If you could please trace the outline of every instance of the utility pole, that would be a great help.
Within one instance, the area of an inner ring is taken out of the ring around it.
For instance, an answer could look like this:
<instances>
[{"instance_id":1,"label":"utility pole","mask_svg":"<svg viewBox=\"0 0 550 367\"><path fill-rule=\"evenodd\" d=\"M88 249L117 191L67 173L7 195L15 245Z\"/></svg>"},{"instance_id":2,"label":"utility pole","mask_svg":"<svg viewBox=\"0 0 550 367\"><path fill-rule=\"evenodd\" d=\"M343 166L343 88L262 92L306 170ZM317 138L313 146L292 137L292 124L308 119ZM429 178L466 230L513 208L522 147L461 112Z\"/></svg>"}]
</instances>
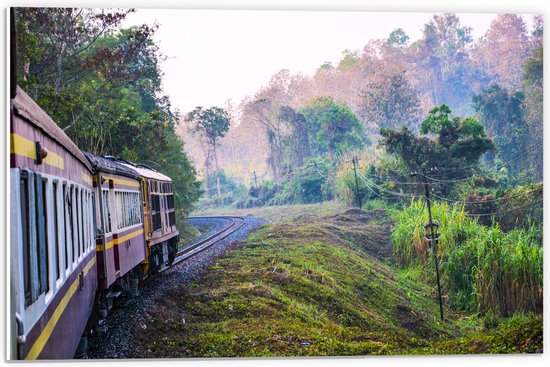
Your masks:
<instances>
[{"instance_id":1,"label":"utility pole","mask_svg":"<svg viewBox=\"0 0 550 367\"><path fill-rule=\"evenodd\" d=\"M358 182L357 172L356 171L357 167L356 166L358 162L358 158L354 155L352 158L353 167L355 179L356 191L356 199L359 205L360 210L362 207L362 196L360 193Z\"/></svg>"},{"instance_id":2,"label":"utility pole","mask_svg":"<svg viewBox=\"0 0 550 367\"><path fill-rule=\"evenodd\" d=\"M257 177L255 171L253 171L254 180L255 184L256 190L258 190Z\"/></svg>"},{"instance_id":3,"label":"utility pole","mask_svg":"<svg viewBox=\"0 0 550 367\"><path fill-rule=\"evenodd\" d=\"M438 292L440 311L441 320L444 321L443 306L441 291L439 270L438 265L437 248L439 236L439 222L432 220L431 203L429 190L427 178L424 173L413 172L409 175L413 176L422 175L425 191L425 196L428 210L429 220L424 226L425 233L425 237L429 244L432 249L433 255L436 271L436 278L437 282Z\"/></svg>"}]
</instances>

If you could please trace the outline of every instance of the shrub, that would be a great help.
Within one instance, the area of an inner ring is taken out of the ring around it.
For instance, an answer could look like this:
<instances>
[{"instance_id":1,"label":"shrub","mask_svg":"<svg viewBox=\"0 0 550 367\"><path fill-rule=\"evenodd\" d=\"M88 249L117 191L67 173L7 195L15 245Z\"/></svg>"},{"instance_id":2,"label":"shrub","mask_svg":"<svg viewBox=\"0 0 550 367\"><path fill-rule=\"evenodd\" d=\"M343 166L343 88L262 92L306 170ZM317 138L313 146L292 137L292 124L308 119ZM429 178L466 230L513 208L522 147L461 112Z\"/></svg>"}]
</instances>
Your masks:
<instances>
[{"instance_id":1,"label":"shrub","mask_svg":"<svg viewBox=\"0 0 550 367\"><path fill-rule=\"evenodd\" d=\"M433 203L432 208L433 218L439 220L441 233L437 250L441 268L442 285L449 298L452 306L486 312L490 310L509 317L516 311L542 312L542 263L543 259L542 236L542 227L533 225L527 228L513 229L504 233L497 224L490 227L483 226L474 219L467 217L462 207ZM415 201L408 207L394 215L395 225L391 235L396 263L403 268L416 265L433 266L423 228L424 222L428 220L428 215L421 201Z\"/></svg>"}]
</instances>

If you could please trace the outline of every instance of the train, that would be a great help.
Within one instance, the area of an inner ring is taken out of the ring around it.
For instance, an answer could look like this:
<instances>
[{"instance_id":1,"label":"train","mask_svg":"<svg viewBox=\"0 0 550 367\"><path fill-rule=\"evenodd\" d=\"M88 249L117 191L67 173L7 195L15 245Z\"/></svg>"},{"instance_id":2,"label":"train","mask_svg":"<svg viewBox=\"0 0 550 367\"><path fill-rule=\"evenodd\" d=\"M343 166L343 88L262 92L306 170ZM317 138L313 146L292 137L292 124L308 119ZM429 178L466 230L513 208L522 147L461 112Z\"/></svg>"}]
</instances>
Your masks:
<instances>
[{"instance_id":1,"label":"train","mask_svg":"<svg viewBox=\"0 0 550 367\"><path fill-rule=\"evenodd\" d=\"M105 319L117 300L138 295L140 282L171 265L176 255L179 239L176 221L173 180L153 168L108 156L104 157L81 151L56 123L17 85L10 95L10 237L9 256L10 292L9 307L10 360L55 360L85 357L88 336L92 333L106 331Z\"/></svg>"}]
</instances>

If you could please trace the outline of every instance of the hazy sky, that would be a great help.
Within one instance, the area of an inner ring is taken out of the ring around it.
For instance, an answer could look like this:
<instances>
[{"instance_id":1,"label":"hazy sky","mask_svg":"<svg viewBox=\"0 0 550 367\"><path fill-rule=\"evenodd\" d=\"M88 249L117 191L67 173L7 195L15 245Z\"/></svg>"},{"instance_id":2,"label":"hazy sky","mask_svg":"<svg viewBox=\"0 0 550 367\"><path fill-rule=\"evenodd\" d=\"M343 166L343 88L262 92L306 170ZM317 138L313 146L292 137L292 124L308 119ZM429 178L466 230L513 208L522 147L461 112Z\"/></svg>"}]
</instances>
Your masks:
<instances>
[{"instance_id":1,"label":"hazy sky","mask_svg":"<svg viewBox=\"0 0 550 367\"><path fill-rule=\"evenodd\" d=\"M165 74L163 80L164 92L170 96L173 106L185 113L197 106L223 106L229 98L237 105L245 96L253 94L268 83L271 76L285 67L293 73L300 72L311 75L325 61L336 63L345 49L360 50L371 39L386 38L391 31L399 27L403 28L412 41L421 38L423 25L431 19L433 13L357 12L298 11L143 9L138 8L136 12L129 15L124 26L145 23L151 25L157 22L160 26L155 37L163 54L169 58L160 66ZM472 26L474 39L484 34L496 14L468 13L458 13L462 25ZM532 16L524 16L527 26L531 28Z\"/></svg>"}]
</instances>

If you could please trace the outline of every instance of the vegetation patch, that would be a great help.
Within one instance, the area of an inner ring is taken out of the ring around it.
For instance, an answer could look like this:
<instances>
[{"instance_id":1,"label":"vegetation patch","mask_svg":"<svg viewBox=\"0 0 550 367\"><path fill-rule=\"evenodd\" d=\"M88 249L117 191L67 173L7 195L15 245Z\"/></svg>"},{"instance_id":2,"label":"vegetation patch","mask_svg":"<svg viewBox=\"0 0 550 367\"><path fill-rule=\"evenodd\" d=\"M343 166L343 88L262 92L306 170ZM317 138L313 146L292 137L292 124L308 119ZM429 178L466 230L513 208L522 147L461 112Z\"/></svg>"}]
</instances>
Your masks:
<instances>
[{"instance_id":1,"label":"vegetation patch","mask_svg":"<svg viewBox=\"0 0 550 367\"><path fill-rule=\"evenodd\" d=\"M388 235L391 223L382 210L367 212L352 210L342 214L311 220L270 224L250 236L247 241L233 248L211 268L198 286L185 286L172 292L160 305L151 311L146 333L135 333L145 357L157 358L206 357L307 356L459 353L463 349L476 353L542 351L542 324L539 316L524 316L483 329L483 318L464 321L464 315L451 312L446 323L440 321L435 289L419 280L421 271L395 269L385 247L390 241ZM515 336L518 340L507 339L502 332Z\"/></svg>"}]
</instances>

